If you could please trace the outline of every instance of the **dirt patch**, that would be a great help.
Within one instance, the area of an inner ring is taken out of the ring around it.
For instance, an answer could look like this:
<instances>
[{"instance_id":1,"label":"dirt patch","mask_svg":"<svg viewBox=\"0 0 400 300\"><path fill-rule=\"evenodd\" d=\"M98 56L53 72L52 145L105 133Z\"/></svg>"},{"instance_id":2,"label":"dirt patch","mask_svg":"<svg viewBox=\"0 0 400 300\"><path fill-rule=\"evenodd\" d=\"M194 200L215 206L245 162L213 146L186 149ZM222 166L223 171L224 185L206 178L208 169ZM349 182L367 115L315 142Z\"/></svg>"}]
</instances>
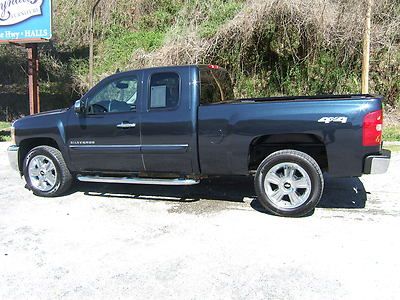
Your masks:
<instances>
[{"instance_id":1,"label":"dirt patch","mask_svg":"<svg viewBox=\"0 0 400 300\"><path fill-rule=\"evenodd\" d=\"M232 209L237 210L249 210L249 205L244 202L232 202L213 200L207 200L203 199L195 202L182 202L175 204L170 208L168 210L169 213L174 213L179 214L183 213L199 215L208 214L214 214L223 211Z\"/></svg>"}]
</instances>

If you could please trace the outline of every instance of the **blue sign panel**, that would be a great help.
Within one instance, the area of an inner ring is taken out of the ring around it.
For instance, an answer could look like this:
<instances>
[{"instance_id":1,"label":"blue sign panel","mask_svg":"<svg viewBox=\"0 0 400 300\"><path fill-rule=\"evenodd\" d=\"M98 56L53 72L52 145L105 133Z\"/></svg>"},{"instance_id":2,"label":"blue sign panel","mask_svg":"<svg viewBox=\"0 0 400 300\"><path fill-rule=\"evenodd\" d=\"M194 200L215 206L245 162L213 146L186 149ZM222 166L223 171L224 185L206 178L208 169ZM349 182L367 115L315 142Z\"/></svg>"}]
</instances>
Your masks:
<instances>
[{"instance_id":1,"label":"blue sign panel","mask_svg":"<svg viewBox=\"0 0 400 300\"><path fill-rule=\"evenodd\" d=\"M0 0L0 42L13 42L24 43L45 41L50 39L52 35L51 20L52 11L51 4L51 0Z\"/></svg>"}]
</instances>

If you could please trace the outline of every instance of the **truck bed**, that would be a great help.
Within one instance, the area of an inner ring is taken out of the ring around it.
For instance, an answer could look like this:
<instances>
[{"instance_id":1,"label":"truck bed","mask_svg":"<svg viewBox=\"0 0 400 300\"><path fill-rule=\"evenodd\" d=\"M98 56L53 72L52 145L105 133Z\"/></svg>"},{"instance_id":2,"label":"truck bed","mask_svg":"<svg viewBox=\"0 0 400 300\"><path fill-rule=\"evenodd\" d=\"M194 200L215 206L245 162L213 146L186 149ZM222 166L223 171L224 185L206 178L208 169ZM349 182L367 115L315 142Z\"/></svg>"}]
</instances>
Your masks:
<instances>
[{"instance_id":1,"label":"truck bed","mask_svg":"<svg viewBox=\"0 0 400 300\"><path fill-rule=\"evenodd\" d=\"M351 95L295 96L283 97L253 98L240 99L208 105L200 105L198 118L199 122L199 148L202 171L207 174L214 173L221 173L229 167L233 174L243 174L248 170L249 160L248 162L249 145L253 145L258 140L273 140L273 136L285 137L284 142L288 148L293 148L296 140L293 136L311 137L314 142L308 142L325 146L328 165L328 171L331 175L339 177L346 176L358 176L362 174L364 156L380 152L380 146L362 147L362 130L363 118L367 113L381 109L381 97L362 94L353 94ZM331 123L324 120L332 118Z\"/></svg>"},{"instance_id":2,"label":"truck bed","mask_svg":"<svg viewBox=\"0 0 400 300\"><path fill-rule=\"evenodd\" d=\"M324 95L301 96L281 96L271 97L249 98L242 98L233 100L232 102L261 102L284 101L296 101L319 100L317 101L326 100L344 100L361 99L376 98L375 96L368 94L348 94L338 95L322 94Z\"/></svg>"}]
</instances>

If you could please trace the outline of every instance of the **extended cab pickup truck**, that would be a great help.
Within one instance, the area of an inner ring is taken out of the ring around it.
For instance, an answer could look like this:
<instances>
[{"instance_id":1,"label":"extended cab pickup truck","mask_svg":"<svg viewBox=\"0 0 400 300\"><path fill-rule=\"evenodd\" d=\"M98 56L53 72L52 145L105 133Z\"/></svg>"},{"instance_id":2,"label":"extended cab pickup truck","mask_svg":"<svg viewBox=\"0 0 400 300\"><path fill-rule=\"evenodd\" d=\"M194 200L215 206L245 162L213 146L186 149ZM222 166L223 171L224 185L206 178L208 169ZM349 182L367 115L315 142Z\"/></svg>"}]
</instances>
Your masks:
<instances>
[{"instance_id":1,"label":"extended cab pickup truck","mask_svg":"<svg viewBox=\"0 0 400 300\"><path fill-rule=\"evenodd\" d=\"M47 197L60 195L68 189L75 178L79 181L113 183L182 185L196 184L204 177L233 175L244 176L254 176L255 190L260 202L268 211L281 216L301 216L310 212L317 204L323 192L324 183L323 172L339 177L385 172L389 166L390 152L382 149L382 98L369 95L316 96L234 99L232 84L226 70L214 65L188 65L142 69L115 74L101 81L70 108L27 116L14 122L12 130L15 142L8 150L11 165L24 176L28 187L35 195Z\"/></svg>"}]
</instances>

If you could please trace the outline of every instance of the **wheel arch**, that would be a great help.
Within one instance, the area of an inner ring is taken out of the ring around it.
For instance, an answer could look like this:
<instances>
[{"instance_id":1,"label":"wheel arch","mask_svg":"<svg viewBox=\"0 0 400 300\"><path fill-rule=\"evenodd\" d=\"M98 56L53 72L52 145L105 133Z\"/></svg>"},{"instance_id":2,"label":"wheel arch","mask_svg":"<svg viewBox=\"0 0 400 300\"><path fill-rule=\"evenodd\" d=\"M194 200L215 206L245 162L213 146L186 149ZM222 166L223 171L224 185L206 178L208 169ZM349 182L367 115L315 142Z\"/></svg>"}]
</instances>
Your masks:
<instances>
[{"instance_id":1,"label":"wheel arch","mask_svg":"<svg viewBox=\"0 0 400 300\"><path fill-rule=\"evenodd\" d=\"M274 152L281 150L290 149L300 151L306 153L316 160L321 170L325 171L329 170L326 146L319 136L314 134L300 133L290 133L288 134L278 134L262 135L255 138L250 142L248 153L248 169L251 171L255 170L266 157Z\"/></svg>"},{"instance_id":2,"label":"wheel arch","mask_svg":"<svg viewBox=\"0 0 400 300\"><path fill-rule=\"evenodd\" d=\"M23 163L26 156L33 148L40 146L49 146L57 149L62 152L62 151L58 144L54 139L46 137L38 137L34 138L30 138L22 140L19 144L19 148L18 163L20 173L22 173L23 169Z\"/></svg>"}]
</instances>

